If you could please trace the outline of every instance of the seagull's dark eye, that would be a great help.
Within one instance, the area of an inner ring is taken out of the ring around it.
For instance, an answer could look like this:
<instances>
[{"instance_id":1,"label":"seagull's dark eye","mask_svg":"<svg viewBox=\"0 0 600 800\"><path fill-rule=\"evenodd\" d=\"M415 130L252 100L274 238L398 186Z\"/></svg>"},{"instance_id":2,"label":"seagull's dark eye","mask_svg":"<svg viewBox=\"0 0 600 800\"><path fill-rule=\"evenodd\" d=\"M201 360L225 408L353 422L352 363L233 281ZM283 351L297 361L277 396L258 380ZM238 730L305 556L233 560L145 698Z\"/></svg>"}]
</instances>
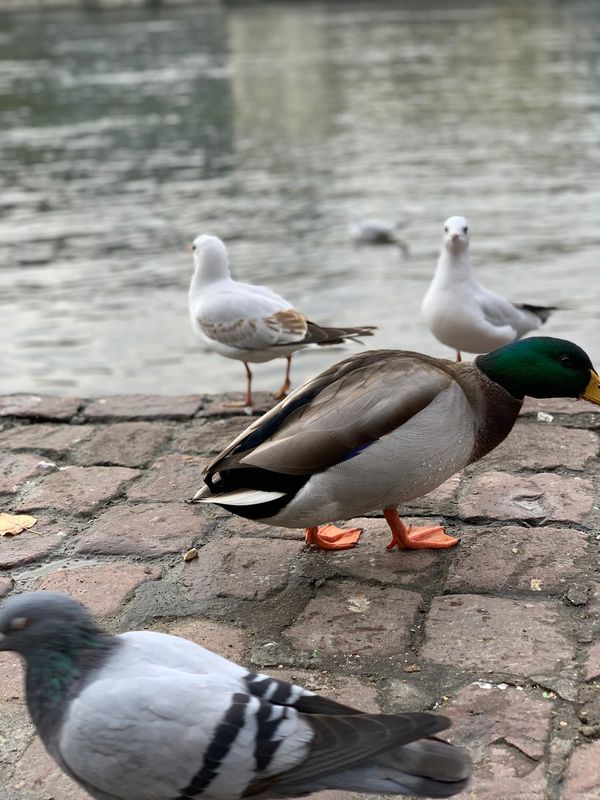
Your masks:
<instances>
[{"instance_id":1,"label":"seagull's dark eye","mask_svg":"<svg viewBox=\"0 0 600 800\"><path fill-rule=\"evenodd\" d=\"M571 367L573 366L573 362L571 357L567 355L561 355L559 359L560 363L567 367Z\"/></svg>"},{"instance_id":2,"label":"seagull's dark eye","mask_svg":"<svg viewBox=\"0 0 600 800\"><path fill-rule=\"evenodd\" d=\"M196 251L196 246L194 243L192 246L192 251Z\"/></svg>"},{"instance_id":3,"label":"seagull's dark eye","mask_svg":"<svg viewBox=\"0 0 600 800\"><path fill-rule=\"evenodd\" d=\"M448 233L448 226L445 226L444 228L444 232L447 233Z\"/></svg>"},{"instance_id":4,"label":"seagull's dark eye","mask_svg":"<svg viewBox=\"0 0 600 800\"><path fill-rule=\"evenodd\" d=\"M466 234L468 233L468 226L465 226L463 229L463 233Z\"/></svg>"}]
</instances>

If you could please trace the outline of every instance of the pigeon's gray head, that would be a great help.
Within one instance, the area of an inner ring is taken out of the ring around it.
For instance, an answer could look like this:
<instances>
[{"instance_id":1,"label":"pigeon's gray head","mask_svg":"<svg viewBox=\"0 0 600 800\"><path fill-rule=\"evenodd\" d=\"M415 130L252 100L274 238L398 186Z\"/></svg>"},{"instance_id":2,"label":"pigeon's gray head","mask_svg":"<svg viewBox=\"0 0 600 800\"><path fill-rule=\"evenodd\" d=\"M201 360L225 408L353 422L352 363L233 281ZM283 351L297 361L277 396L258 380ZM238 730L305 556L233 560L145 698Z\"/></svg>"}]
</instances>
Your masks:
<instances>
[{"instance_id":1,"label":"pigeon's gray head","mask_svg":"<svg viewBox=\"0 0 600 800\"><path fill-rule=\"evenodd\" d=\"M457 254L467 249L469 244L469 233L468 222L464 217L458 216L454 216L447 219L444 225L444 235L443 240L445 248Z\"/></svg>"},{"instance_id":2,"label":"pigeon's gray head","mask_svg":"<svg viewBox=\"0 0 600 800\"><path fill-rule=\"evenodd\" d=\"M192 249L194 257L195 270L206 281L214 281L222 279L229 276L229 271L227 251L225 246L222 240L215 236L206 234L202 234L195 239L192 245Z\"/></svg>"},{"instance_id":3,"label":"pigeon's gray head","mask_svg":"<svg viewBox=\"0 0 600 800\"><path fill-rule=\"evenodd\" d=\"M15 651L26 657L38 651L50 648L63 650L82 648L99 634L99 630L89 612L79 603L65 594L54 592L39 591L26 593L10 598L0 606L0 651Z\"/></svg>"}]
</instances>

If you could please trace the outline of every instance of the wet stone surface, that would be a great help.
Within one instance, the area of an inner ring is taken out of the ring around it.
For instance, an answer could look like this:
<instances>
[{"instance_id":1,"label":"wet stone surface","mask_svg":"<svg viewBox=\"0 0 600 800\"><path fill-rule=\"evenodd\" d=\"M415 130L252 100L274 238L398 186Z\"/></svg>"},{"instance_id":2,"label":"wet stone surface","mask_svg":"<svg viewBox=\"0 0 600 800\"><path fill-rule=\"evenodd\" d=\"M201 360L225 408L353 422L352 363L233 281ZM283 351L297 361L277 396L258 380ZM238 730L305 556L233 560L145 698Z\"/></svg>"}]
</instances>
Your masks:
<instances>
[{"instance_id":1,"label":"wet stone surface","mask_svg":"<svg viewBox=\"0 0 600 800\"><path fill-rule=\"evenodd\" d=\"M202 466L253 420L246 414L222 407L223 398L126 396L89 400L15 396L0 400L3 509L36 515L37 525L19 535L0 537L0 598L31 589L64 590L86 603L110 631L144 628L182 635L226 656L367 710L436 709L453 720L448 739L468 749L474 761L474 780L460 800L596 800L600 795L598 738L600 731L600 493L598 489L597 424L588 404L561 403L544 407L557 416L552 423L536 421L537 405L528 403L510 438L491 455L400 511L408 525L442 523L461 543L451 550L386 551L390 533L379 509L371 516L342 523L364 528L357 547L341 552L316 551L305 546L302 531L268 526L231 515L223 509L184 503L202 484ZM84 800L86 795L56 769L35 736L24 707L22 669L15 655L0 655L0 780L8 800ZM338 792L322 796L322 800L354 800L357 794Z\"/></svg>"}]
</instances>

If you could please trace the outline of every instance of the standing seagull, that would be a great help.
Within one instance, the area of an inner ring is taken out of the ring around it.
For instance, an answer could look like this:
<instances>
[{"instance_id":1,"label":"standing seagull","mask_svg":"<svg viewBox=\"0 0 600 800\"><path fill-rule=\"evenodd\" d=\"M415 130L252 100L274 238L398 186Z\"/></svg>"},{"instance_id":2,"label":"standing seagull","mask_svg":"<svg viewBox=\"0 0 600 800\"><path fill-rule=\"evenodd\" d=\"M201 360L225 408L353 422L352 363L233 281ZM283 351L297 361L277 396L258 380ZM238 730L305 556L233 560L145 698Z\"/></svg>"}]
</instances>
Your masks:
<instances>
[{"instance_id":1,"label":"standing seagull","mask_svg":"<svg viewBox=\"0 0 600 800\"><path fill-rule=\"evenodd\" d=\"M60 768L97 800L235 800L244 797L292 797L326 789L372 793L413 794L430 797L450 797L465 788L472 768L468 755L434 736L451 725L447 718L429 713L366 714L285 682L252 672L187 640L155 632L138 631L112 636L102 632L84 607L65 594L35 591L8 599L0 610L0 650L13 650L25 657L27 672L26 683L28 710L46 748Z\"/></svg>"},{"instance_id":2,"label":"standing seagull","mask_svg":"<svg viewBox=\"0 0 600 800\"><path fill-rule=\"evenodd\" d=\"M225 404L231 407L252 407L251 374L249 363L260 363L283 357L287 359L284 383L273 396L277 399L284 397L290 387L290 370L292 353L311 344L323 346L338 344L364 336L372 335L373 326L350 328L323 327L311 322L282 297L266 287L238 282L231 278L225 245L217 236L199 235L193 243L195 269L189 289L189 308L192 326L196 334L212 349L226 357L243 361L248 376L245 401Z\"/></svg>"},{"instance_id":3,"label":"standing seagull","mask_svg":"<svg viewBox=\"0 0 600 800\"><path fill-rule=\"evenodd\" d=\"M456 349L457 361L461 361L461 351L472 353L486 353L519 339L527 333L540 327L557 307L514 303L480 285L473 276L469 256L469 233L467 220L459 215L446 220L444 227L444 237L435 275L422 304L422 312L427 324L436 338L444 344Z\"/></svg>"}]
</instances>

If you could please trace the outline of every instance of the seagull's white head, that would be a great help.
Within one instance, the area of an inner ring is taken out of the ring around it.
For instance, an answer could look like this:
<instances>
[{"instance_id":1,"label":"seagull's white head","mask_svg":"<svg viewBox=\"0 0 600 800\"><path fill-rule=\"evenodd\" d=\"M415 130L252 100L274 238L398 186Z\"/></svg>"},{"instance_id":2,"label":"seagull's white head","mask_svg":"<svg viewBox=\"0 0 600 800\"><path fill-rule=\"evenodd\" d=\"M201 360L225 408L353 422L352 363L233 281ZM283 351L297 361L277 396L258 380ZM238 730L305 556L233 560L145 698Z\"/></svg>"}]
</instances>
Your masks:
<instances>
[{"instance_id":1,"label":"seagull's white head","mask_svg":"<svg viewBox=\"0 0 600 800\"><path fill-rule=\"evenodd\" d=\"M443 243L446 249L455 254L461 253L467 249L469 244L469 229L467 220L461 216L454 216L447 219L444 225Z\"/></svg>"},{"instance_id":2,"label":"seagull's white head","mask_svg":"<svg viewBox=\"0 0 600 800\"><path fill-rule=\"evenodd\" d=\"M220 280L230 276L228 261L227 250L222 240L215 236L206 234L202 234L195 239L192 245L195 269L196 273L203 279L210 282Z\"/></svg>"}]
</instances>

